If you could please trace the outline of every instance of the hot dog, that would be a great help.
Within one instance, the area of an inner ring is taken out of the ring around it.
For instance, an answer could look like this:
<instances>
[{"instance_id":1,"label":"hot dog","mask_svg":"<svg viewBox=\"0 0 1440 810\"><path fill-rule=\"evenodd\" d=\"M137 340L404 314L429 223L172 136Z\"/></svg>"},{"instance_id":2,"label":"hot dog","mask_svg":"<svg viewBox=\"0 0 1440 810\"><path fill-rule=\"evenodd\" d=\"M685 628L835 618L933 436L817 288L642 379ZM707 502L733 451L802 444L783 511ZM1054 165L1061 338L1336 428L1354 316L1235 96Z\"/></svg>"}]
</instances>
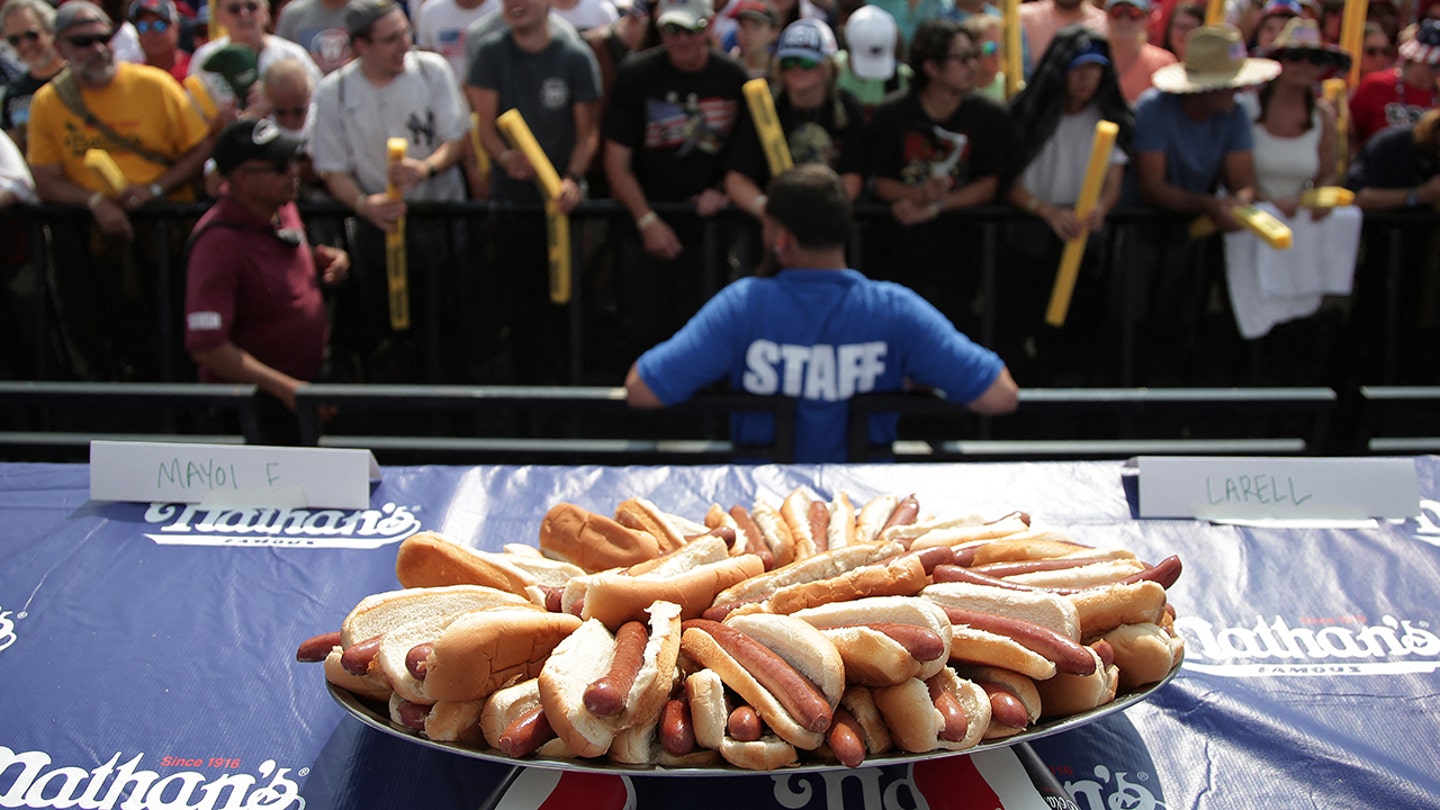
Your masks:
<instances>
[{"instance_id":1,"label":"hot dog","mask_svg":"<svg viewBox=\"0 0 1440 810\"><path fill-rule=\"evenodd\" d=\"M686 526L689 522L664 512L652 502L644 498L635 497L624 500L617 506L614 521L627 528L648 533L657 539L659 553L663 554L677 549L686 544L686 534L702 534L706 530L702 527Z\"/></svg>"},{"instance_id":2,"label":"hot dog","mask_svg":"<svg viewBox=\"0 0 1440 810\"><path fill-rule=\"evenodd\" d=\"M1122 624L1100 636L1113 649L1115 663L1119 671L1118 689L1126 691L1162 680L1183 659L1184 640L1153 623Z\"/></svg>"},{"instance_id":3,"label":"hot dog","mask_svg":"<svg viewBox=\"0 0 1440 810\"><path fill-rule=\"evenodd\" d=\"M569 563L526 554L485 552L454 542L434 532L420 532L405 539L400 545L396 559L396 578L404 587L431 587L466 584L487 586L528 597L527 589L536 586L562 586L571 578L584 573L583 569Z\"/></svg>"},{"instance_id":4,"label":"hot dog","mask_svg":"<svg viewBox=\"0 0 1440 810\"><path fill-rule=\"evenodd\" d=\"M1113 664L1106 665L1093 647L1085 647L1095 660L1095 669L1090 675L1058 674L1053 678L1036 682L1036 688L1040 695L1043 717L1064 716L1090 710L1113 700L1118 686L1118 668Z\"/></svg>"},{"instance_id":5,"label":"hot dog","mask_svg":"<svg viewBox=\"0 0 1440 810\"><path fill-rule=\"evenodd\" d=\"M706 749L714 749L730 764L750 770L771 770L793 764L799 759L796 747L773 733L765 733L763 727L758 739L743 741L729 735L729 721L733 708L728 703L724 682L717 671L706 668L693 673L685 679L686 693L691 713L696 744Z\"/></svg>"},{"instance_id":6,"label":"hot dog","mask_svg":"<svg viewBox=\"0 0 1440 810\"><path fill-rule=\"evenodd\" d=\"M774 556L762 533L747 509L737 505L727 512L717 504L713 504L705 517L705 525L713 530L728 530L733 533L735 539L728 550L731 556L749 553L759 556L766 571L774 568Z\"/></svg>"},{"instance_id":7,"label":"hot dog","mask_svg":"<svg viewBox=\"0 0 1440 810\"><path fill-rule=\"evenodd\" d=\"M433 701L460 701L481 699L513 681L536 677L554 648L582 624L576 616L530 609L496 608L462 615L449 624L434 641L432 650L426 659L423 695Z\"/></svg>"},{"instance_id":8,"label":"hot dog","mask_svg":"<svg viewBox=\"0 0 1440 810\"><path fill-rule=\"evenodd\" d=\"M949 656L952 638L952 624L938 605L920 598L887 596L866 598L810 608L791 614L818 628L834 643L844 662L847 682L867 686L893 685L913 677L928 678L944 666Z\"/></svg>"},{"instance_id":9,"label":"hot dog","mask_svg":"<svg viewBox=\"0 0 1440 810\"><path fill-rule=\"evenodd\" d=\"M566 588L561 601L568 611L579 605L579 615L585 619L596 618L612 629L617 629L625 622L644 618L646 608L657 600L679 604L684 618L696 617L711 605L719 591L761 573L764 565L758 556L747 554L731 558L723 541L713 536L698 539L662 559L662 564L634 573L623 571L606 571L573 578Z\"/></svg>"},{"instance_id":10,"label":"hot dog","mask_svg":"<svg viewBox=\"0 0 1440 810\"><path fill-rule=\"evenodd\" d=\"M579 757L593 757L606 753L618 732L633 726L652 726L658 719L675 679L680 640L680 605L658 601L647 608L648 623L622 626L622 644L595 618L585 622L558 645L539 673L539 697L554 730Z\"/></svg>"},{"instance_id":11,"label":"hot dog","mask_svg":"<svg viewBox=\"0 0 1440 810\"><path fill-rule=\"evenodd\" d=\"M743 605L762 603L780 590L831 578L861 566L872 564L899 554L903 549L897 544L861 544L821 553L744 580L718 593L713 602L714 607L730 609ZM723 614L711 618L723 618Z\"/></svg>"},{"instance_id":12,"label":"hot dog","mask_svg":"<svg viewBox=\"0 0 1440 810\"><path fill-rule=\"evenodd\" d=\"M572 758L576 755L556 735L549 723L540 701L538 679L531 678L497 691L486 700L480 715L480 726L486 741L489 745L512 757L524 757L532 754L554 758Z\"/></svg>"},{"instance_id":13,"label":"hot dog","mask_svg":"<svg viewBox=\"0 0 1440 810\"><path fill-rule=\"evenodd\" d=\"M944 668L926 681L911 679L896 685L872 690L876 704L885 719L897 748L912 753L924 753L935 749L960 750L971 747L979 742L990 722L990 704L985 692L973 683L960 679L950 668Z\"/></svg>"},{"instance_id":14,"label":"hot dog","mask_svg":"<svg viewBox=\"0 0 1440 810\"><path fill-rule=\"evenodd\" d=\"M778 589L761 603L766 611L778 613L791 613L814 606L875 596L912 596L920 592L930 582L920 558L915 556L899 556L874 564L859 566L824 579L790 585ZM858 548L874 548L866 545Z\"/></svg>"},{"instance_id":15,"label":"hot dog","mask_svg":"<svg viewBox=\"0 0 1440 810\"><path fill-rule=\"evenodd\" d=\"M899 542L909 548L921 548L939 545L958 545L983 542L1027 531L1029 527L1029 516L1022 512L1014 512L988 522L981 517L918 521L908 524L892 526L881 532L880 540Z\"/></svg>"},{"instance_id":16,"label":"hot dog","mask_svg":"<svg viewBox=\"0 0 1440 810\"><path fill-rule=\"evenodd\" d=\"M919 516L919 502L912 493L904 497L893 495L879 496L866 503L859 511L856 518L856 533L855 542L860 543L879 542L882 532L896 526L905 526L915 523Z\"/></svg>"},{"instance_id":17,"label":"hot dog","mask_svg":"<svg viewBox=\"0 0 1440 810\"><path fill-rule=\"evenodd\" d=\"M1038 720L1041 714L1042 702L1034 681L1024 675L998 667L984 666L957 666L956 671L959 676L975 683L986 693L991 705L991 722L984 735L984 740L1011 736L1020 732Z\"/></svg>"},{"instance_id":18,"label":"hot dog","mask_svg":"<svg viewBox=\"0 0 1440 810\"><path fill-rule=\"evenodd\" d=\"M623 526L613 519L572 504L562 503L552 507L542 519L539 532L539 547L546 557L567 562L591 572L632 565L652 559L662 552L662 541L650 533Z\"/></svg>"},{"instance_id":19,"label":"hot dog","mask_svg":"<svg viewBox=\"0 0 1440 810\"><path fill-rule=\"evenodd\" d=\"M796 488L785 498L780 509L780 515L789 529L795 545L795 559L803 559L816 554L849 546L856 541L855 508L845 492L837 492L832 501L826 502L806 488Z\"/></svg>"}]
</instances>

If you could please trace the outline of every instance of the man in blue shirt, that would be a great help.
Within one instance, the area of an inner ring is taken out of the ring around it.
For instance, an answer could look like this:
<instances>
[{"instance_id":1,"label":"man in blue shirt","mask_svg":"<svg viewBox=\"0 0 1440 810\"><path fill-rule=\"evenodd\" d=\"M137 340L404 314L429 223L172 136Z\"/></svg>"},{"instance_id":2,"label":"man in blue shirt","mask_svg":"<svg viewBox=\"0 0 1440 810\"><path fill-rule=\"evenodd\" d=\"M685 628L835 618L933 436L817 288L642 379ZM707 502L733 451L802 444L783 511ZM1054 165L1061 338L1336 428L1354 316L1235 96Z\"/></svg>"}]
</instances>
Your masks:
<instances>
[{"instance_id":1,"label":"man in blue shirt","mask_svg":"<svg viewBox=\"0 0 1440 810\"><path fill-rule=\"evenodd\" d=\"M703 387L727 376L732 388L754 394L797 396L795 460L802 463L845 462L848 399L857 393L898 391L910 384L933 386L980 414L1013 412L1019 389L999 357L964 336L931 305L905 286L869 280L844 264L850 222L850 204L839 177L825 165L807 163L777 176L770 185L763 215L762 237L783 269L775 278L743 278L718 293L675 336L644 353L631 368L626 381L629 403L636 407L662 407L681 403ZM741 414L731 422L736 443L766 443L773 439L773 419L767 414ZM892 415L871 420L870 441L879 444L895 440L897 418Z\"/></svg>"}]
</instances>

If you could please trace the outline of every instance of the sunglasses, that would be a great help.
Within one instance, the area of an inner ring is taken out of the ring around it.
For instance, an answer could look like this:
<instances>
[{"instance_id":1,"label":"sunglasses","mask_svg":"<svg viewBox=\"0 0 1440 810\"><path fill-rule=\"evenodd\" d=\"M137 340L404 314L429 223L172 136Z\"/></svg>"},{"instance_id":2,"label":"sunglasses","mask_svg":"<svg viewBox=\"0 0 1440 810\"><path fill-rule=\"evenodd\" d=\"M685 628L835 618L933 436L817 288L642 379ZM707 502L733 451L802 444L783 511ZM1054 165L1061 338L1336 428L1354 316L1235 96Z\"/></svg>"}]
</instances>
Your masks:
<instances>
[{"instance_id":1,"label":"sunglasses","mask_svg":"<svg viewBox=\"0 0 1440 810\"><path fill-rule=\"evenodd\" d=\"M707 26L705 21L701 21L696 27L691 28L675 23L665 23L659 27L661 33L672 36L691 35L691 36L703 34Z\"/></svg>"},{"instance_id":2,"label":"sunglasses","mask_svg":"<svg viewBox=\"0 0 1440 810\"><path fill-rule=\"evenodd\" d=\"M134 27L139 34L145 34L153 32L158 33L165 33L169 28L171 24L163 20L158 20L154 21L143 21L134 23Z\"/></svg>"},{"instance_id":3,"label":"sunglasses","mask_svg":"<svg viewBox=\"0 0 1440 810\"><path fill-rule=\"evenodd\" d=\"M1109 10L1108 15L1111 19L1117 19L1140 20L1146 16L1146 12L1136 6L1125 3L1121 3L1116 5Z\"/></svg>"},{"instance_id":4,"label":"sunglasses","mask_svg":"<svg viewBox=\"0 0 1440 810\"><path fill-rule=\"evenodd\" d=\"M981 50L977 48L971 48L969 49L945 54L945 58L961 62L968 62L979 58L981 54Z\"/></svg>"},{"instance_id":5,"label":"sunglasses","mask_svg":"<svg viewBox=\"0 0 1440 810\"><path fill-rule=\"evenodd\" d=\"M259 9L259 3L249 2L251 3L242 3L230 4L225 6L226 11L233 16L239 16L242 12L256 13Z\"/></svg>"},{"instance_id":6,"label":"sunglasses","mask_svg":"<svg viewBox=\"0 0 1440 810\"><path fill-rule=\"evenodd\" d=\"M806 70L812 70L818 67L820 62L816 60L804 57L792 56L780 59L779 64L781 70L791 70L795 69Z\"/></svg>"},{"instance_id":7,"label":"sunglasses","mask_svg":"<svg viewBox=\"0 0 1440 810\"><path fill-rule=\"evenodd\" d=\"M70 45L78 49L87 49L98 43L107 44L113 39L115 32L112 31L101 34L85 35L77 35L64 38Z\"/></svg>"},{"instance_id":8,"label":"sunglasses","mask_svg":"<svg viewBox=\"0 0 1440 810\"><path fill-rule=\"evenodd\" d=\"M1371 57L1384 56L1391 56L1394 52L1394 48L1387 46L1368 46L1364 49L1366 55Z\"/></svg>"},{"instance_id":9,"label":"sunglasses","mask_svg":"<svg viewBox=\"0 0 1440 810\"><path fill-rule=\"evenodd\" d=\"M5 38L11 47L18 48L22 42L36 43L40 37L40 32L37 30L28 30L18 34L8 35Z\"/></svg>"},{"instance_id":10,"label":"sunglasses","mask_svg":"<svg viewBox=\"0 0 1440 810\"><path fill-rule=\"evenodd\" d=\"M1330 56L1326 51L1311 49L1288 49L1278 52L1277 57L1280 61L1307 62L1316 66L1324 66L1330 64Z\"/></svg>"}]
</instances>

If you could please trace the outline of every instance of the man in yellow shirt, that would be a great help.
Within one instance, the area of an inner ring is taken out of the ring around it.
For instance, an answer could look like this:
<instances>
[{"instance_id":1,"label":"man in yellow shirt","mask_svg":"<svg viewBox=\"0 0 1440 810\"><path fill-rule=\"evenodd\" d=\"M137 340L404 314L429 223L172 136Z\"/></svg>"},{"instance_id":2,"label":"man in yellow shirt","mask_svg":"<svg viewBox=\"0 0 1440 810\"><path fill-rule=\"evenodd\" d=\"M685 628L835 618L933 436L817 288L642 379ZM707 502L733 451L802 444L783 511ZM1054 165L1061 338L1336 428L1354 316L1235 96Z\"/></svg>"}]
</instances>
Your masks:
<instances>
[{"instance_id":1,"label":"man in yellow shirt","mask_svg":"<svg viewBox=\"0 0 1440 810\"><path fill-rule=\"evenodd\" d=\"M117 62L109 42L116 29L108 14L88 0L72 0L56 11L55 40L69 67L34 95L32 103L27 157L42 202L88 207L98 233L63 233L63 222L54 240L64 320L85 362L84 377L168 377L161 353L169 348L156 345L157 329L153 280L146 277L160 251L170 249L141 234L139 240L130 214L153 201L194 199L190 189L210 151L209 129L181 87L165 71L149 66ZM83 164L88 149L108 151L124 176L126 187L115 192Z\"/></svg>"}]
</instances>

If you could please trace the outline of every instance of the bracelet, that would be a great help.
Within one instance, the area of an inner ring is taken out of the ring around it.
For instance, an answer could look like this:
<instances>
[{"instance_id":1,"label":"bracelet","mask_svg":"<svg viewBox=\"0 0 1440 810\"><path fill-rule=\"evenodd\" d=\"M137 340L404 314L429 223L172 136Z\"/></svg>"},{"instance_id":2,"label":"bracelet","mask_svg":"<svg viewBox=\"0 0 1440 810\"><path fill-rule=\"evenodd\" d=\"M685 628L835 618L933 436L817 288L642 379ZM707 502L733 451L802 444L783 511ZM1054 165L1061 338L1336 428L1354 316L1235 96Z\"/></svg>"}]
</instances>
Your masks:
<instances>
[{"instance_id":1,"label":"bracelet","mask_svg":"<svg viewBox=\"0 0 1440 810\"><path fill-rule=\"evenodd\" d=\"M637 231L642 231L655 222L659 220L658 214L651 209L635 220Z\"/></svg>"},{"instance_id":2,"label":"bracelet","mask_svg":"<svg viewBox=\"0 0 1440 810\"><path fill-rule=\"evenodd\" d=\"M98 206L106 200L105 196L102 192L96 191L89 196L86 204L87 208L93 212Z\"/></svg>"},{"instance_id":3,"label":"bracelet","mask_svg":"<svg viewBox=\"0 0 1440 810\"><path fill-rule=\"evenodd\" d=\"M364 191L359 191L352 205L353 210L358 214L363 214L362 210L368 198L368 196Z\"/></svg>"},{"instance_id":4,"label":"bracelet","mask_svg":"<svg viewBox=\"0 0 1440 810\"><path fill-rule=\"evenodd\" d=\"M763 215L768 201L768 196L763 194L754 198L751 205L752 211L758 216Z\"/></svg>"},{"instance_id":5,"label":"bracelet","mask_svg":"<svg viewBox=\"0 0 1440 810\"><path fill-rule=\"evenodd\" d=\"M433 178L437 171L433 164L427 161L421 161L425 171L425 179L428 180Z\"/></svg>"}]
</instances>

